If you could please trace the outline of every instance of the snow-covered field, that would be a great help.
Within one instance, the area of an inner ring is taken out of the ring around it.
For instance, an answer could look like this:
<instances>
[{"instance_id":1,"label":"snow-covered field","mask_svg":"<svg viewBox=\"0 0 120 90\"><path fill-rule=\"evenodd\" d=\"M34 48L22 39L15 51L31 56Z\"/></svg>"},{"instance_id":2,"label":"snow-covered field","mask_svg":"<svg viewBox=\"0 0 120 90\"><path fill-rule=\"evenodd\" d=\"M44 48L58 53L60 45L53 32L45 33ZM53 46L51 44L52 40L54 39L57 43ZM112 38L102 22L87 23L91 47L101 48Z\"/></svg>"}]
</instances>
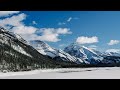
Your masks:
<instances>
[{"instance_id":1,"label":"snow-covered field","mask_svg":"<svg viewBox=\"0 0 120 90\"><path fill-rule=\"evenodd\" d=\"M102 68L76 68L60 69L55 69L51 70L53 69L41 70L37 70L25 72L14 72L4 73L0 73L0 79L120 79L120 67L104 67Z\"/></svg>"}]
</instances>

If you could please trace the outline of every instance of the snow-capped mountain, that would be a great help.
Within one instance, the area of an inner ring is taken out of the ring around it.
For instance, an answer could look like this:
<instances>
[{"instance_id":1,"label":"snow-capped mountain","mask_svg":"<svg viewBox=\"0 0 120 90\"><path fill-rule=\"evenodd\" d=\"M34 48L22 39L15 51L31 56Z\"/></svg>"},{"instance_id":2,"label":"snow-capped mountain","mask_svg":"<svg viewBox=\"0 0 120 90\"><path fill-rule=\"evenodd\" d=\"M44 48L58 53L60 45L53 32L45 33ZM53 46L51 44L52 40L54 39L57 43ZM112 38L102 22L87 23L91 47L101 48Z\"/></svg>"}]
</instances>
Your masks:
<instances>
[{"instance_id":1,"label":"snow-capped mountain","mask_svg":"<svg viewBox=\"0 0 120 90\"><path fill-rule=\"evenodd\" d=\"M53 58L56 57L57 52L58 51L53 48L49 46L49 45L42 41L38 40L33 40L35 41L30 41L30 43L34 48L35 46L35 49L39 51L41 54L46 55L47 55Z\"/></svg>"},{"instance_id":2,"label":"snow-capped mountain","mask_svg":"<svg viewBox=\"0 0 120 90\"><path fill-rule=\"evenodd\" d=\"M23 43L27 44L29 43L25 40L19 35L14 33L15 32L9 32L11 31L4 29L6 28L0 27L0 33L4 34L4 35L9 37L9 38L18 40Z\"/></svg>"},{"instance_id":3,"label":"snow-capped mountain","mask_svg":"<svg viewBox=\"0 0 120 90\"><path fill-rule=\"evenodd\" d=\"M14 41L18 41L24 44L28 45L26 40L25 40L19 35L4 29L5 28L0 27L0 38L1 36L0 42L8 45L10 44L10 45L14 50L18 51L18 52L28 56L33 57L25 51L20 45L15 45Z\"/></svg>"},{"instance_id":4,"label":"snow-capped mountain","mask_svg":"<svg viewBox=\"0 0 120 90\"><path fill-rule=\"evenodd\" d=\"M109 52L103 52L105 53L92 49L88 48L84 46L82 46L76 43L73 43L68 46L64 49L64 51L60 49L59 50L54 48L50 46L46 43L42 41L38 40L33 40L35 41L31 41L30 44L40 53L46 56L48 56L52 58L54 60L67 61L74 62L78 64L93 64L91 65L95 64L96 65L101 64L105 65L103 64L108 64L108 62L112 64L113 62L113 61L118 63L118 60L120 63L119 55L120 57L119 53L111 52L107 53Z\"/></svg>"},{"instance_id":5,"label":"snow-capped mountain","mask_svg":"<svg viewBox=\"0 0 120 90\"><path fill-rule=\"evenodd\" d=\"M96 50L91 49L84 46L82 46L76 43L73 43L68 46L63 50L59 49L59 50L54 48L50 46L46 43L42 41L38 40L30 41L29 43L25 40L19 35L4 29L5 28L0 27L0 70L18 71L23 70L30 70L39 68L43 68L60 67L69 66L70 68L70 65L75 66L80 64L81 65L91 64L92 65L100 65L98 64L105 66L111 65L115 66L116 65L120 66L120 53L116 52L107 52L103 53Z\"/></svg>"},{"instance_id":6,"label":"snow-capped mountain","mask_svg":"<svg viewBox=\"0 0 120 90\"><path fill-rule=\"evenodd\" d=\"M72 56L69 54L60 49L59 50L54 48L53 48L46 43L42 41L38 40L33 40L35 41L30 41L30 43L35 49L36 47L36 51L37 49L41 54L46 55L54 59L60 60L73 62L78 63L83 63L82 59L74 57L75 56Z\"/></svg>"},{"instance_id":7,"label":"snow-capped mountain","mask_svg":"<svg viewBox=\"0 0 120 90\"><path fill-rule=\"evenodd\" d=\"M120 52L107 51L103 53L105 54L103 55L108 56L120 56Z\"/></svg>"},{"instance_id":8,"label":"snow-capped mountain","mask_svg":"<svg viewBox=\"0 0 120 90\"><path fill-rule=\"evenodd\" d=\"M80 45L76 43L73 43L71 44L64 49L64 51L70 54L71 55L84 60L88 62L89 63L94 63L99 62L103 59L99 54L101 53L96 53L98 52L84 46L80 46Z\"/></svg>"},{"instance_id":9,"label":"snow-capped mountain","mask_svg":"<svg viewBox=\"0 0 120 90\"><path fill-rule=\"evenodd\" d=\"M49 68L62 67L60 66L65 64L61 62L60 63L56 61L54 61L46 56L45 56L41 54L35 49L30 45L29 45L27 41L25 40L19 35L4 29L5 28L0 27L0 71L2 70L13 71L30 70L31 70L39 68Z\"/></svg>"}]
</instances>

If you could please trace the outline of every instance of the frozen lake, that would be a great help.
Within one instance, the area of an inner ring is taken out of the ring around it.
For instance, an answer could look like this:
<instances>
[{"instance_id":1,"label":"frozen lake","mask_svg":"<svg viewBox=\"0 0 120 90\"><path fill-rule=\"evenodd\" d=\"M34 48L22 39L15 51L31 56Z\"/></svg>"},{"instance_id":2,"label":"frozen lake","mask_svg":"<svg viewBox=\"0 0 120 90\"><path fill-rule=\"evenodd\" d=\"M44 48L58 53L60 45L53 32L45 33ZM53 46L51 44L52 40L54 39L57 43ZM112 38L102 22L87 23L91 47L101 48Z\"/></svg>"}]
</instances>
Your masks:
<instances>
[{"instance_id":1,"label":"frozen lake","mask_svg":"<svg viewBox=\"0 0 120 90\"><path fill-rule=\"evenodd\" d=\"M60 69L56 69L50 70L52 69L42 70L37 70L25 72L14 72L4 73L0 73L0 79L120 79L120 67L104 67L102 68L74 68Z\"/></svg>"}]
</instances>

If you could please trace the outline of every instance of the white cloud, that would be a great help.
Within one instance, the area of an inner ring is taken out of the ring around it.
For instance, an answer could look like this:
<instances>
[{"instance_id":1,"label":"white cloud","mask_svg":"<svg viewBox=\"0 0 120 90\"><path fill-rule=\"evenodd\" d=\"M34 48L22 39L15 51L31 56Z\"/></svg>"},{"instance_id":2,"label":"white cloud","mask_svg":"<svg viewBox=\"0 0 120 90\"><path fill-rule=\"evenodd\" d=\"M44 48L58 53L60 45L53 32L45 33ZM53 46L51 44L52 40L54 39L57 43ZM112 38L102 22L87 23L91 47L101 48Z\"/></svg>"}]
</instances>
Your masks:
<instances>
[{"instance_id":1,"label":"white cloud","mask_svg":"<svg viewBox=\"0 0 120 90\"><path fill-rule=\"evenodd\" d=\"M53 42L57 42L61 40L60 38L59 40L59 36L62 34L69 34L73 33L69 31L71 30L67 28L56 28L58 29L52 28L42 28L41 27L40 32L43 34L37 38L39 40Z\"/></svg>"},{"instance_id":2,"label":"white cloud","mask_svg":"<svg viewBox=\"0 0 120 90\"><path fill-rule=\"evenodd\" d=\"M6 28L14 32L15 33L19 34L20 35L25 39L29 41L30 40L39 40L51 42L56 42L62 40L58 37L61 35L71 34L72 32L71 33L70 29L66 28L55 28L57 29L53 28L41 28L39 29L32 26L26 26L23 21L24 20L25 20L27 15L23 13L22 14L14 15L10 17L6 17L5 19L0 19L0 24L1 26ZM35 23L37 22L33 21L34 24L37 24ZM40 34L42 35L37 35Z\"/></svg>"},{"instance_id":3,"label":"white cloud","mask_svg":"<svg viewBox=\"0 0 120 90\"><path fill-rule=\"evenodd\" d=\"M17 13L19 13L19 11L0 11L0 17L3 17L11 15Z\"/></svg>"},{"instance_id":4,"label":"white cloud","mask_svg":"<svg viewBox=\"0 0 120 90\"><path fill-rule=\"evenodd\" d=\"M80 18L76 17L72 18L73 17L69 17L65 22L59 22L58 25L64 25L68 23L73 19L74 20L78 20Z\"/></svg>"},{"instance_id":5,"label":"white cloud","mask_svg":"<svg viewBox=\"0 0 120 90\"><path fill-rule=\"evenodd\" d=\"M58 29L52 28L43 28L39 29L31 26L19 26L21 27L16 27L12 29L13 31L14 32L21 35L23 38L29 41L30 40L39 40L51 42L57 42L61 40L59 37L61 35L70 34L72 33L68 30L70 29L64 28L56 28ZM38 29L38 34L42 34L41 35L37 35L36 32Z\"/></svg>"},{"instance_id":6,"label":"white cloud","mask_svg":"<svg viewBox=\"0 0 120 90\"><path fill-rule=\"evenodd\" d=\"M89 48L94 49L95 49L96 51L97 47L96 45L92 45L88 46Z\"/></svg>"},{"instance_id":7,"label":"white cloud","mask_svg":"<svg viewBox=\"0 0 120 90\"><path fill-rule=\"evenodd\" d=\"M93 37L89 37L81 36L82 37L78 37L76 41L78 44L87 44L94 43L98 42L98 37L94 36Z\"/></svg>"},{"instance_id":8,"label":"white cloud","mask_svg":"<svg viewBox=\"0 0 120 90\"><path fill-rule=\"evenodd\" d=\"M73 19L76 20L80 18L76 17L73 17L75 18L70 17L66 20L68 21L63 22L59 22L58 25L64 25L68 23Z\"/></svg>"},{"instance_id":9,"label":"white cloud","mask_svg":"<svg viewBox=\"0 0 120 90\"><path fill-rule=\"evenodd\" d=\"M119 43L120 41L118 40L109 40L111 41L107 44L110 45L114 45Z\"/></svg>"},{"instance_id":10,"label":"white cloud","mask_svg":"<svg viewBox=\"0 0 120 90\"><path fill-rule=\"evenodd\" d=\"M59 28L55 30L57 31L56 32L59 34L71 34L73 33L69 30L71 29L65 28Z\"/></svg>"},{"instance_id":11,"label":"white cloud","mask_svg":"<svg viewBox=\"0 0 120 90\"><path fill-rule=\"evenodd\" d=\"M38 38L39 36L33 33L34 34L21 34L21 35L24 39L28 41L33 40L40 40Z\"/></svg>"},{"instance_id":12,"label":"white cloud","mask_svg":"<svg viewBox=\"0 0 120 90\"><path fill-rule=\"evenodd\" d=\"M22 26L23 25L22 21L26 18L26 16L23 12L22 14L12 16L12 17L7 18L0 20L0 25L6 28L7 28L7 25L18 26Z\"/></svg>"},{"instance_id":13,"label":"white cloud","mask_svg":"<svg viewBox=\"0 0 120 90\"><path fill-rule=\"evenodd\" d=\"M54 29L49 28L40 29L42 30L41 33L42 31L42 36L40 36L37 38L36 39L44 41L55 42L60 41L59 37L58 39L59 34L55 33L54 30Z\"/></svg>"},{"instance_id":14,"label":"white cloud","mask_svg":"<svg viewBox=\"0 0 120 90\"><path fill-rule=\"evenodd\" d=\"M12 30L13 32L19 34L24 35L28 34L32 34L36 32L35 31L38 29L36 28L31 26L27 26L21 25L22 26L14 27Z\"/></svg>"},{"instance_id":15,"label":"white cloud","mask_svg":"<svg viewBox=\"0 0 120 90\"><path fill-rule=\"evenodd\" d=\"M120 53L120 49L109 49L105 51L107 52L110 53L108 52Z\"/></svg>"},{"instance_id":16,"label":"white cloud","mask_svg":"<svg viewBox=\"0 0 120 90\"><path fill-rule=\"evenodd\" d=\"M1 26L10 30L14 32L15 33L20 34L24 39L28 40L33 39L34 36L37 36L35 38L38 36L34 34L37 29L38 28L36 28L32 26L26 26L23 22L23 20L27 19L26 18L26 14L22 13L22 14L15 15L11 17L6 17L8 18L2 19L0 20L0 24ZM12 26L13 26L13 28L9 28Z\"/></svg>"},{"instance_id":17,"label":"white cloud","mask_svg":"<svg viewBox=\"0 0 120 90\"><path fill-rule=\"evenodd\" d=\"M37 25L36 21L33 21L32 24Z\"/></svg>"},{"instance_id":18,"label":"white cloud","mask_svg":"<svg viewBox=\"0 0 120 90\"><path fill-rule=\"evenodd\" d=\"M72 19L72 17L69 17L67 21L68 22L70 22Z\"/></svg>"}]
</instances>

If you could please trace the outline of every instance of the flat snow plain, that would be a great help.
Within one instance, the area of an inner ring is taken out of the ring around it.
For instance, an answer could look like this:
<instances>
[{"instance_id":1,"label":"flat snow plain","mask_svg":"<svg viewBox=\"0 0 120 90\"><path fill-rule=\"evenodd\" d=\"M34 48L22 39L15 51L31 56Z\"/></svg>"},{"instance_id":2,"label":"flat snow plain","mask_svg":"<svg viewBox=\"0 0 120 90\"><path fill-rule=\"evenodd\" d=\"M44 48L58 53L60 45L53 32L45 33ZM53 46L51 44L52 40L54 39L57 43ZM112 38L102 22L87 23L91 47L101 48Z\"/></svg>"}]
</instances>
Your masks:
<instances>
[{"instance_id":1,"label":"flat snow plain","mask_svg":"<svg viewBox=\"0 0 120 90\"><path fill-rule=\"evenodd\" d=\"M120 67L101 67L103 68L99 67L101 68L68 68L54 69L50 69L38 70L23 72L12 72L4 73L0 73L0 79L120 79Z\"/></svg>"}]
</instances>

